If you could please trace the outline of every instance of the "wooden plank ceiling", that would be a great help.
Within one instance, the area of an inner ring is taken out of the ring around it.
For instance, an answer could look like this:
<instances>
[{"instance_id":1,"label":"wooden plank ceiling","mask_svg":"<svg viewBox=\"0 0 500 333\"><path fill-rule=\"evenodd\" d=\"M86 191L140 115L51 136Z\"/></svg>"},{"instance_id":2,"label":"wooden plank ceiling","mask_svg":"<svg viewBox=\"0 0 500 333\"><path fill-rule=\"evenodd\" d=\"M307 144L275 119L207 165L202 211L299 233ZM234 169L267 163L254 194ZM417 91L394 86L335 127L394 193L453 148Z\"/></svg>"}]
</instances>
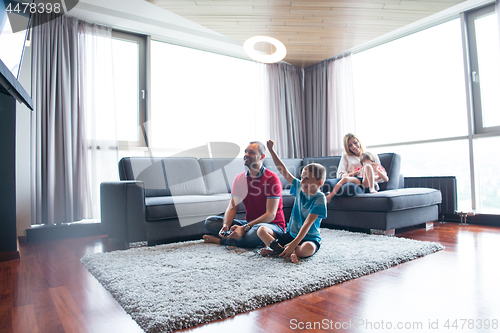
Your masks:
<instances>
[{"instance_id":1,"label":"wooden plank ceiling","mask_svg":"<svg viewBox=\"0 0 500 333\"><path fill-rule=\"evenodd\" d=\"M283 61L304 68L342 53L352 48L399 28L455 5L465 0L441 0L435 1L403 0L242 0L146 0L243 44L247 38L257 35L268 35L278 39L287 47L287 55ZM268 53L273 52L268 44L259 48Z\"/></svg>"}]
</instances>

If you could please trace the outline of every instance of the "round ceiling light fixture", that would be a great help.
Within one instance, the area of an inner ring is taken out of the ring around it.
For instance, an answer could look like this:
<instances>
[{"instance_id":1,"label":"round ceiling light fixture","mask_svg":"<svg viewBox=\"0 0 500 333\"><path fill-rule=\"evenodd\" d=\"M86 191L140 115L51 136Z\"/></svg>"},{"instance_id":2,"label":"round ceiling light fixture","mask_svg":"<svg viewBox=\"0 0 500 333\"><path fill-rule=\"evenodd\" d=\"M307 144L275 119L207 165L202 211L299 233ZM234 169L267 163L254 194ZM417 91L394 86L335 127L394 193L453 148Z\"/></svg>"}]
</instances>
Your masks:
<instances>
[{"instance_id":1,"label":"round ceiling light fixture","mask_svg":"<svg viewBox=\"0 0 500 333\"><path fill-rule=\"evenodd\" d=\"M275 63L283 59L286 55L286 48L283 43L276 39L268 36L254 36L246 40L243 45L244 52L251 58L259 62L268 63ZM265 54L255 49L255 44L260 42L271 43L276 49L275 53L269 54Z\"/></svg>"}]
</instances>

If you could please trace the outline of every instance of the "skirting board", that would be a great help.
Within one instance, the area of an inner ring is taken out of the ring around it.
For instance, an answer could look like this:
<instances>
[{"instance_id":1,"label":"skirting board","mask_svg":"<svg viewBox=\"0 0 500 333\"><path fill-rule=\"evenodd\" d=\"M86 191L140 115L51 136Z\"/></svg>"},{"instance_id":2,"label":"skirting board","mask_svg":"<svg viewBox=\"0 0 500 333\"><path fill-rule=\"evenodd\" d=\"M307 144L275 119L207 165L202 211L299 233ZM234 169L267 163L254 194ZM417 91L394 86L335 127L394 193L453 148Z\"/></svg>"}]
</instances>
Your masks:
<instances>
[{"instance_id":1,"label":"skirting board","mask_svg":"<svg viewBox=\"0 0 500 333\"><path fill-rule=\"evenodd\" d=\"M101 230L101 223L85 223L77 222L75 223L67 223L55 225L46 225L32 226L32 228L26 230L27 242L37 241L49 241L72 238L87 237L106 234Z\"/></svg>"}]
</instances>

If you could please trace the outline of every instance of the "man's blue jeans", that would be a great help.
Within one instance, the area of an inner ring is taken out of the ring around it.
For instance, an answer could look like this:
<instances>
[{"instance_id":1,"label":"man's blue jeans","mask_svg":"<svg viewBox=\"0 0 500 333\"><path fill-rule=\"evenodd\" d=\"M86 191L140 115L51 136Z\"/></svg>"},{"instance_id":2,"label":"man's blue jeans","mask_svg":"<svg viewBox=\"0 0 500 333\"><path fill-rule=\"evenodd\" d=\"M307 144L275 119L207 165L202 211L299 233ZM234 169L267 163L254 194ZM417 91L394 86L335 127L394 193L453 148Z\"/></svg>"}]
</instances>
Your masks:
<instances>
[{"instance_id":1,"label":"man's blue jeans","mask_svg":"<svg viewBox=\"0 0 500 333\"><path fill-rule=\"evenodd\" d=\"M260 246L264 246L264 244L257 234L257 231L260 226L265 226L275 231L279 231L283 232L283 229L276 224L272 223L260 223L253 226L241 239L220 239L220 244L225 245L241 247L247 247L252 248ZM209 216L205 222L205 226L208 231L215 236L219 237L219 233L223 225L223 216ZM245 220L234 219L232 225L236 225L243 226L249 223Z\"/></svg>"}]
</instances>

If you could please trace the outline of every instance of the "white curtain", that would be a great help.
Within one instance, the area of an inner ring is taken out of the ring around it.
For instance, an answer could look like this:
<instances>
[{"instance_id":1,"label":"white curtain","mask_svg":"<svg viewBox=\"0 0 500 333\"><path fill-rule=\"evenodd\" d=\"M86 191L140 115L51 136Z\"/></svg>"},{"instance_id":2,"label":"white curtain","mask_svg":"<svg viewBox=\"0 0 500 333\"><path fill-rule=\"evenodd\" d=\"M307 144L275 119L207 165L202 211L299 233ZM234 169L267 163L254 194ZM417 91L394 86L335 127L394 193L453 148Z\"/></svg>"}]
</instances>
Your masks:
<instances>
[{"instance_id":1,"label":"white curtain","mask_svg":"<svg viewBox=\"0 0 500 333\"><path fill-rule=\"evenodd\" d=\"M80 89L80 107L85 117L86 130L85 134L87 151L88 173L90 187L89 200L91 207L91 218L100 218L100 183L104 181L118 180L118 152L116 112L114 95L111 28L95 24L80 21L79 28L79 39Z\"/></svg>"},{"instance_id":2,"label":"white curtain","mask_svg":"<svg viewBox=\"0 0 500 333\"><path fill-rule=\"evenodd\" d=\"M355 122L354 97L353 85L352 58L350 54L346 56L328 61L328 76L329 80L328 95L328 123L326 136L328 141L328 155L341 156L344 151L343 140L344 135L350 132L356 133Z\"/></svg>"},{"instance_id":3,"label":"white curtain","mask_svg":"<svg viewBox=\"0 0 500 333\"><path fill-rule=\"evenodd\" d=\"M34 214L33 224L50 224L71 222L98 217L98 175L109 168L117 168L116 157L113 165L108 165L108 160L99 165L99 159L88 153L100 131L109 134L107 138L112 136L116 122L107 118L107 125L98 128L96 118L115 110L109 100L113 95L110 91L110 62L106 51L110 46L111 30L86 23L70 17L62 16L42 24L35 20L46 20L35 15L32 42L32 96L35 108L32 125L33 145L33 170L34 187L32 210ZM116 140L109 139L103 147L114 147L113 151L116 156ZM87 49L91 49L95 57L90 58Z\"/></svg>"},{"instance_id":4,"label":"white curtain","mask_svg":"<svg viewBox=\"0 0 500 333\"><path fill-rule=\"evenodd\" d=\"M276 150L281 157L286 158L300 158L305 157L305 126L303 98L303 74L302 69L285 63L261 65L265 73L264 92L267 96L266 111L266 115L269 137L275 141L276 146Z\"/></svg>"}]
</instances>

